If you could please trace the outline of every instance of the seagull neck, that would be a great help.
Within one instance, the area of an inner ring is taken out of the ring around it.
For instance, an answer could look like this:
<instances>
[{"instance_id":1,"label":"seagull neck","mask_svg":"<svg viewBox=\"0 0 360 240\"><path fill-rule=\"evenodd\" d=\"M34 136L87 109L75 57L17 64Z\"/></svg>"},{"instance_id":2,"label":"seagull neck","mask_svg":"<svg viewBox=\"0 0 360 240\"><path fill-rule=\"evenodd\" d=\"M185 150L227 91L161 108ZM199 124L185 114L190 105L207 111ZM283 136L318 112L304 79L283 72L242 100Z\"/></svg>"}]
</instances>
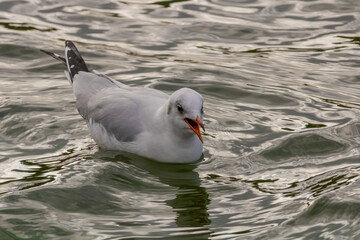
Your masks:
<instances>
[{"instance_id":1,"label":"seagull neck","mask_svg":"<svg viewBox=\"0 0 360 240\"><path fill-rule=\"evenodd\" d=\"M170 115L168 111L168 103L166 103L158 109L155 119L157 119L155 124L161 129L161 131L165 133L166 132L170 131L177 132L177 129L173 127L173 124L171 124L171 119ZM168 130L163 130L166 129ZM176 133L175 136L177 135Z\"/></svg>"},{"instance_id":2,"label":"seagull neck","mask_svg":"<svg viewBox=\"0 0 360 240\"><path fill-rule=\"evenodd\" d=\"M155 115L155 118L157 122L156 124L160 124L162 128L163 127L166 127L163 125L168 125L167 116L167 106L166 104L162 106L157 110L157 111Z\"/></svg>"}]
</instances>

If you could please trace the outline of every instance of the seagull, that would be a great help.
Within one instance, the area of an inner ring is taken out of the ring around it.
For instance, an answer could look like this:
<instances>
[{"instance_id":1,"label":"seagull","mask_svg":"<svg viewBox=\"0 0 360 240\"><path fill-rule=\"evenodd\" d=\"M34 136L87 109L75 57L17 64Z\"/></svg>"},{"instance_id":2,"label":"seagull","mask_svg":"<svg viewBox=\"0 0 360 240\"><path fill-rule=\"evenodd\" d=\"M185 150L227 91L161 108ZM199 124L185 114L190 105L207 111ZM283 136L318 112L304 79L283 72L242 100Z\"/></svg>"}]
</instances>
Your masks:
<instances>
[{"instance_id":1,"label":"seagull","mask_svg":"<svg viewBox=\"0 0 360 240\"><path fill-rule=\"evenodd\" d=\"M203 120L203 97L197 92L189 88L181 88L170 95L155 89L140 87L131 87L94 70L90 72L74 43L67 40L65 44L65 57L45 50L41 51L62 62L66 67L65 74L72 86L76 101L76 107L79 113L86 121L91 136L101 149L129 152L162 162L177 163L192 163L201 159L203 147L203 139L200 131L200 127L205 131Z\"/></svg>"}]
</instances>

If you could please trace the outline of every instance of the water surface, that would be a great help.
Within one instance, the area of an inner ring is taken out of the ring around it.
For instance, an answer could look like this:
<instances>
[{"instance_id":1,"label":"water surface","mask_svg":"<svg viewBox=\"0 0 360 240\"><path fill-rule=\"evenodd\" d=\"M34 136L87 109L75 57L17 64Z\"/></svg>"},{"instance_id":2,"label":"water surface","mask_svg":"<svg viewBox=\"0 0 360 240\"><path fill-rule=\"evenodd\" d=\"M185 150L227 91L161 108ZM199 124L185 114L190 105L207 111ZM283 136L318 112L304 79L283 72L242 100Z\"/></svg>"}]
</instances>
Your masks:
<instances>
[{"instance_id":1,"label":"water surface","mask_svg":"<svg viewBox=\"0 0 360 240\"><path fill-rule=\"evenodd\" d=\"M163 1L99 1L5 0L0 3L0 239L353 239L360 238L359 146L360 140L360 47L359 25L360 17L360 2L352 0L280 1L183 0ZM90 137L85 123L77 113L71 88L63 73L63 66L40 52L40 48L63 53L65 39L74 40L89 66L129 85L155 88L169 93L181 87L191 87L205 97L205 120L207 131L204 136L204 157L200 162L188 165L159 163L130 154L100 150Z\"/></svg>"}]
</instances>

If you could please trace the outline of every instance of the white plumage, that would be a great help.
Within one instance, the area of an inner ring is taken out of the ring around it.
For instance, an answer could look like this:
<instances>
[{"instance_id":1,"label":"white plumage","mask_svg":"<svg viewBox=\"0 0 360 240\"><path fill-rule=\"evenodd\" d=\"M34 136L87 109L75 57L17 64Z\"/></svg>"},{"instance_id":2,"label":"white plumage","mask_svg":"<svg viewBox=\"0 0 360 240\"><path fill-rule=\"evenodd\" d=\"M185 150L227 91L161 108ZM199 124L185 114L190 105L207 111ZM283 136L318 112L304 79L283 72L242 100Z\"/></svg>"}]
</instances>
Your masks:
<instances>
[{"instance_id":1,"label":"white plumage","mask_svg":"<svg viewBox=\"0 0 360 240\"><path fill-rule=\"evenodd\" d=\"M66 76L72 83L73 90L76 97L76 106L80 114L86 121L92 137L100 147L104 149L126 151L164 162L187 163L199 160L202 154L203 142L199 127L203 128L203 98L198 92L188 88L182 88L176 91L170 96L160 91L154 89L138 87L130 87L97 72L89 72L75 45L70 41L66 41L65 58L55 54L45 51L46 53L63 62L67 67Z\"/></svg>"}]
</instances>

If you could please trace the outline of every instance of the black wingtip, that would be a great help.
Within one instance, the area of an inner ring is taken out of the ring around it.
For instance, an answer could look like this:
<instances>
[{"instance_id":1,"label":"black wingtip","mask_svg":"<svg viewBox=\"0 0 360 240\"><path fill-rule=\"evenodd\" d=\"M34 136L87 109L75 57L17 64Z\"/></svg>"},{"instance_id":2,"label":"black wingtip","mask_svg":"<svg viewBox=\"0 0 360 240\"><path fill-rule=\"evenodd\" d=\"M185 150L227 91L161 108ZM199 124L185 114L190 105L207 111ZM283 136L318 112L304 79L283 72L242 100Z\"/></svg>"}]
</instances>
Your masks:
<instances>
[{"instance_id":1,"label":"black wingtip","mask_svg":"<svg viewBox=\"0 0 360 240\"><path fill-rule=\"evenodd\" d=\"M80 71L89 72L89 71L85 62L81 56L80 52L78 50L75 45L72 41L66 40L65 43L65 58L55 53L50 52L46 50L41 49L39 50L62 62L67 68L67 69L70 74L71 81L73 81L74 76L80 72Z\"/></svg>"},{"instance_id":2,"label":"black wingtip","mask_svg":"<svg viewBox=\"0 0 360 240\"><path fill-rule=\"evenodd\" d=\"M64 64L66 66L67 66L66 63L66 59L55 53L50 52L42 49L39 50L44 53L45 53L54 58L58 60Z\"/></svg>"},{"instance_id":3,"label":"black wingtip","mask_svg":"<svg viewBox=\"0 0 360 240\"><path fill-rule=\"evenodd\" d=\"M65 40L65 56L68 70L72 78L81 71L89 72L87 66L80 53L73 42L69 40Z\"/></svg>"}]
</instances>

